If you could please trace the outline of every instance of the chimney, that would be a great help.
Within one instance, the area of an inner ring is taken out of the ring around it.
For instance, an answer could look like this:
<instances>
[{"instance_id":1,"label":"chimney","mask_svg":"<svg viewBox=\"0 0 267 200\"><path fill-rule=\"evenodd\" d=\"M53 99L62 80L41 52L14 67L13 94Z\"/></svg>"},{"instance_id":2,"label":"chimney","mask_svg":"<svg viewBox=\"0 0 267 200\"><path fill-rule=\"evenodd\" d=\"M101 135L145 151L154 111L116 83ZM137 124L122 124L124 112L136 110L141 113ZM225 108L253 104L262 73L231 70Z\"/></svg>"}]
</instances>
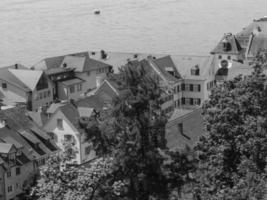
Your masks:
<instances>
[{"instance_id":1,"label":"chimney","mask_svg":"<svg viewBox=\"0 0 267 200\"><path fill-rule=\"evenodd\" d=\"M67 64L65 63L63 63L63 68L66 68L67 66Z\"/></svg>"},{"instance_id":2,"label":"chimney","mask_svg":"<svg viewBox=\"0 0 267 200\"><path fill-rule=\"evenodd\" d=\"M106 59L107 57L107 53L103 50L100 51L101 55L101 59Z\"/></svg>"},{"instance_id":3,"label":"chimney","mask_svg":"<svg viewBox=\"0 0 267 200\"><path fill-rule=\"evenodd\" d=\"M2 128L6 127L7 123L5 119L1 119L0 122L0 128Z\"/></svg>"},{"instance_id":4,"label":"chimney","mask_svg":"<svg viewBox=\"0 0 267 200\"><path fill-rule=\"evenodd\" d=\"M18 69L18 65L17 62L14 66L15 69Z\"/></svg>"}]
</instances>

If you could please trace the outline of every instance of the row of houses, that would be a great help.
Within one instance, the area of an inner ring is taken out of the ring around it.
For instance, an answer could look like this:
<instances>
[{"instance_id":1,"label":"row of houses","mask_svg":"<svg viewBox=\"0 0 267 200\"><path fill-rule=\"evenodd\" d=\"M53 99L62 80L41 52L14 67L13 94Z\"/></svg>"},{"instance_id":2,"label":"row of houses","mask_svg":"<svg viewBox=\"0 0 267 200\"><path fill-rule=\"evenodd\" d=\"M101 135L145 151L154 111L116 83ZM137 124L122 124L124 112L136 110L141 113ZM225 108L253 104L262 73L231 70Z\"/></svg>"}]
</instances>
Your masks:
<instances>
[{"instance_id":1,"label":"row of houses","mask_svg":"<svg viewBox=\"0 0 267 200\"><path fill-rule=\"evenodd\" d=\"M26 67L20 64L0 68L0 96L2 107L0 112L0 200L7 200L19 198L28 177L46 162L47 158L63 149L66 142L72 143L76 150L73 162L80 164L90 161L96 157L96 153L85 129L85 125L90 120L105 116L108 112L114 97L121 95L121 78L118 72L120 67L134 63L144 66L145 70L157 79L163 91L160 99L162 112L169 117L166 127L167 146L172 149L182 148L186 145L193 146L198 139L204 132L203 120L201 114L201 106L208 99L213 87L221 81L231 79L240 74L247 75L251 73L253 69L250 65L258 50L265 47L266 17L255 21L241 32L235 35L226 33L213 50L209 56L188 56L174 55L107 52L103 51L97 52L92 51L47 58L42 60L30 67ZM10 108L6 109L7 104Z\"/></svg>"},{"instance_id":2,"label":"row of houses","mask_svg":"<svg viewBox=\"0 0 267 200\"><path fill-rule=\"evenodd\" d=\"M45 164L49 156L57 154L60 150L55 143L53 139L44 130L28 117L27 110L22 107L14 107L6 109L3 106L0 112L0 199L2 200L23 199L21 195L29 182L32 181L39 168Z\"/></svg>"}]
</instances>

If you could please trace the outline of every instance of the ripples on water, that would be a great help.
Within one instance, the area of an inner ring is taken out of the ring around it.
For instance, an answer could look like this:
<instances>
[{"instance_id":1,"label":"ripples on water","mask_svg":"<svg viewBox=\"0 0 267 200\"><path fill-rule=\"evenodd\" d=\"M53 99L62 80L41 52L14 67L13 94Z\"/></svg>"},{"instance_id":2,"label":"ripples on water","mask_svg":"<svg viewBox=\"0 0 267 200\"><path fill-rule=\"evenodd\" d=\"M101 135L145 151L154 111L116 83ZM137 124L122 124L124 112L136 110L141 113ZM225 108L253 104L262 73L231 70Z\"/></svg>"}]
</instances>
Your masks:
<instances>
[{"instance_id":1,"label":"ripples on water","mask_svg":"<svg viewBox=\"0 0 267 200\"><path fill-rule=\"evenodd\" d=\"M165 53L180 54L207 54L215 45L225 32L236 32L240 30L254 19L267 15L266 9L267 5L267 0L0 0L0 66L11 64L18 62L27 65L33 64L45 57L65 54L79 51L103 49L113 51ZM101 10L101 15L94 15L93 12L96 8Z\"/></svg>"}]
</instances>

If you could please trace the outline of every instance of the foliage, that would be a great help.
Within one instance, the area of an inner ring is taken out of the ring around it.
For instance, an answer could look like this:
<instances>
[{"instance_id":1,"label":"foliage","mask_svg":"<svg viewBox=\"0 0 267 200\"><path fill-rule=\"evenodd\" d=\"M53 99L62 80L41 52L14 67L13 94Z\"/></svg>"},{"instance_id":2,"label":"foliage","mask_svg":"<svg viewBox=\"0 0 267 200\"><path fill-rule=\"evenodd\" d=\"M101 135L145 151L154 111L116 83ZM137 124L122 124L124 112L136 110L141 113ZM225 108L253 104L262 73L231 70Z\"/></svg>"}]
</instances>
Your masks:
<instances>
[{"instance_id":1,"label":"foliage","mask_svg":"<svg viewBox=\"0 0 267 200\"><path fill-rule=\"evenodd\" d=\"M100 194L102 190L106 190L109 188L106 180L113 170L112 166L112 162L113 162L111 158L100 158L87 165L89 166L62 165L60 157L55 156L50 158L47 163L45 167L41 171L41 176L35 189L37 196L41 199L45 199L49 200L57 199L82 200L89 200L98 199Z\"/></svg>"},{"instance_id":2,"label":"foliage","mask_svg":"<svg viewBox=\"0 0 267 200\"><path fill-rule=\"evenodd\" d=\"M196 176L196 193L197 198L206 200L233 199L259 199L263 198L264 193L267 182L266 181L267 135L266 133L267 121L267 103L267 91L265 85L266 77L262 72L262 65L263 59L257 59L254 67L254 71L251 76L245 77L239 76L233 80L227 81L213 90L209 100L203 107L207 131L207 135L201 138L199 143L195 148L199 155L199 164Z\"/></svg>"},{"instance_id":3,"label":"foliage","mask_svg":"<svg viewBox=\"0 0 267 200\"><path fill-rule=\"evenodd\" d=\"M120 96L114 100L114 107L112 114L114 121L114 132L116 132L116 147L113 152L114 157L119 170L118 175L127 185L127 193L124 195L131 199L148 200L151 196L158 197L166 195L166 184L164 175L162 170L163 158L159 152L159 149L164 149L166 144L165 137L165 117L161 115L159 100L162 91L161 90L158 83L146 71L144 66L139 62L137 63L130 63L121 69L122 82L120 87L122 92Z\"/></svg>"}]
</instances>

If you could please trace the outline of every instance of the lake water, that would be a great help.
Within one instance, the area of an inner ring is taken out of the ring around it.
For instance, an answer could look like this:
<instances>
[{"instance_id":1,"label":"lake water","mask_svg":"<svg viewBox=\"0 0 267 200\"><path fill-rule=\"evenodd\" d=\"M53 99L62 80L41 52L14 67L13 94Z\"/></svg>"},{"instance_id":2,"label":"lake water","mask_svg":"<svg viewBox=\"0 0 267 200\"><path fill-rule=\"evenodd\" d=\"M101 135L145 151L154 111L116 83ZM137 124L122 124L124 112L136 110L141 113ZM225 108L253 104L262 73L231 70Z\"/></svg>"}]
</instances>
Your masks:
<instances>
[{"instance_id":1,"label":"lake water","mask_svg":"<svg viewBox=\"0 0 267 200\"><path fill-rule=\"evenodd\" d=\"M255 19L267 15L267 0L0 0L0 67L18 62L30 66L45 57L60 55L81 51L104 49L108 51L165 53L176 54L195 54L206 55L213 48L224 33L229 32L236 33ZM100 9L101 15L93 15L94 9Z\"/></svg>"}]
</instances>

